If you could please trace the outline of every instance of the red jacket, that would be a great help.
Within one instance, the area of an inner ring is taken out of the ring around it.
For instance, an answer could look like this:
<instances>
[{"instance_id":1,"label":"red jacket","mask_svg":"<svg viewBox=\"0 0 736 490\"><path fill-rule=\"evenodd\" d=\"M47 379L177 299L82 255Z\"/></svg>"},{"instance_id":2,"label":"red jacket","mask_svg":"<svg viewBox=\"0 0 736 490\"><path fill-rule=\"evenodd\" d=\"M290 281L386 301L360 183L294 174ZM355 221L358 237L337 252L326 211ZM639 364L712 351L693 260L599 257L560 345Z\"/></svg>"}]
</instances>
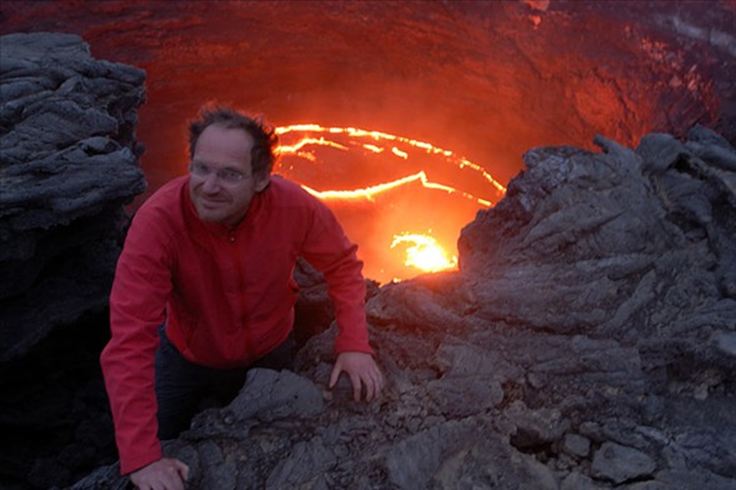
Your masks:
<instances>
[{"instance_id":1,"label":"red jacket","mask_svg":"<svg viewBox=\"0 0 736 490\"><path fill-rule=\"evenodd\" d=\"M357 246L349 242L333 214L319 201L295 184L274 175L265 191L255 195L242 222L235 229L199 220L189 195L187 177L177 178L159 189L137 212L132 222L117 267L110 300L110 318L112 337L102 353L101 362L114 420L122 475L134 471L161 458L162 454L157 434L157 407L154 389L154 359L159 340L157 329L165 320L167 335L184 357L197 364L220 368L246 366L284 341L293 326L293 307L299 290L291 274L298 256L302 256L324 273L334 306L339 332L335 346L336 352L355 351L370 353L364 309L365 287L361 273L362 263L356 257Z\"/></svg>"}]
</instances>

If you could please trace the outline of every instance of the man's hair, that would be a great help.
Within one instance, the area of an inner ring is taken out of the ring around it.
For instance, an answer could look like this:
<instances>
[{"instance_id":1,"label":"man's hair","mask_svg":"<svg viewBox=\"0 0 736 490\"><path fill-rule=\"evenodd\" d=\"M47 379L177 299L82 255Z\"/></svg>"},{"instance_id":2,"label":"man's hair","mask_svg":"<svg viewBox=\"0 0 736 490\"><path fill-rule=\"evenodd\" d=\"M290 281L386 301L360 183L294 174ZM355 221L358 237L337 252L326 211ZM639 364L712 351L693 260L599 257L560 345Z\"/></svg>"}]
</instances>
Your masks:
<instances>
[{"instance_id":1,"label":"man's hair","mask_svg":"<svg viewBox=\"0 0 736 490\"><path fill-rule=\"evenodd\" d=\"M278 138L273 128L266 125L260 117L252 117L228 107L213 105L205 105L200 110L197 118L189 123L189 146L190 158L193 158L196 144L201 134L208 126L213 125L228 129L240 129L250 134L254 142L251 152L251 163L253 175L259 177L265 177L271 173L275 160L275 149L278 143Z\"/></svg>"}]
</instances>

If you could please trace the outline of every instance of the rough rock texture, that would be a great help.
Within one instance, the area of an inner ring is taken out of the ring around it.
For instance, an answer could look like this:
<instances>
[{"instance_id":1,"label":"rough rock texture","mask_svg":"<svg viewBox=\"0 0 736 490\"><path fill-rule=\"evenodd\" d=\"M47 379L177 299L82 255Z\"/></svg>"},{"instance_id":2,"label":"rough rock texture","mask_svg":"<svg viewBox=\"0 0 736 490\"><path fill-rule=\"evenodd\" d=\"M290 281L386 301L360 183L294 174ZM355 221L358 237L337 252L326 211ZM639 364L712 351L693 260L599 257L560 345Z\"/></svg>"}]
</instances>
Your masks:
<instances>
[{"instance_id":1,"label":"rough rock texture","mask_svg":"<svg viewBox=\"0 0 736 490\"><path fill-rule=\"evenodd\" d=\"M105 307L116 258L120 249L122 206L144 190L145 184L136 160L141 151L135 140L136 112L144 97L143 86L145 75L140 69L92 58L88 45L74 34L13 34L0 37L0 197L0 361L19 357L58 325L73 322L85 312Z\"/></svg>"},{"instance_id":2,"label":"rough rock texture","mask_svg":"<svg viewBox=\"0 0 736 490\"><path fill-rule=\"evenodd\" d=\"M694 128L685 143L663 134L648 134L634 152L601 137L602 155L572 148L540 148L526 153L526 170L511 182L506 198L492 210L482 212L463 231L460 241L462 270L458 273L431 275L384 287L367 303L372 337L389 385L381 399L368 405L351 402L349 382L343 378L333 392L323 391L329 375L335 327L314 338L299 352L296 377L291 373L253 372L234 404L202 413L179 439L167 443L166 452L189 463L194 488L395 488L418 489L525 488L730 489L736 487L736 425L733 339L736 334L735 256L736 244L736 151L709 129ZM122 488L116 466L100 468L74 488ZM269 409L275 400L290 400L282 407Z\"/></svg>"},{"instance_id":3,"label":"rough rock texture","mask_svg":"<svg viewBox=\"0 0 736 490\"><path fill-rule=\"evenodd\" d=\"M593 476L612 481L614 484L619 484L628 480L650 477L656 468L656 463L646 454L636 449L618 445L614 443L606 442L598 450L595 455L591 467L591 472Z\"/></svg>"}]
</instances>

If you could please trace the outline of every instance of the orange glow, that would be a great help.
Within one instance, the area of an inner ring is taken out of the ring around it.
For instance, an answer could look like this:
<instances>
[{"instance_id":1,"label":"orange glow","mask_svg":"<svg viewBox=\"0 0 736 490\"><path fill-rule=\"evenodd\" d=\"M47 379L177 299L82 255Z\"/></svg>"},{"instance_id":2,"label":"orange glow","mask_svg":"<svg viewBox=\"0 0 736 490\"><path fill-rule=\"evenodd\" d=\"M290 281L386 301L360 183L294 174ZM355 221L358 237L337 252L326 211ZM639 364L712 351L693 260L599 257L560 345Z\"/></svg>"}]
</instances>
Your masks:
<instances>
[{"instance_id":1,"label":"orange glow","mask_svg":"<svg viewBox=\"0 0 736 490\"><path fill-rule=\"evenodd\" d=\"M349 237L359 245L358 255L364 262L364 271L367 277L383 282L401 280L420 273L456 269L458 261L456 247L457 236L462 226L471 221L479 209L491 207L507 190L483 167L460 155L427 142L378 131L347 127L332 127L315 124L295 124L275 128L282 145L277 150L279 158L275 170L296 181L310 194L327 203L336 214ZM417 229L433 230L425 233L406 232Z\"/></svg>"},{"instance_id":2,"label":"orange glow","mask_svg":"<svg viewBox=\"0 0 736 490\"><path fill-rule=\"evenodd\" d=\"M457 267L457 256L449 258L445 249L439 244L435 238L430 235L407 232L399 235L395 235L390 247L392 248L405 243L412 244L406 248L406 257L404 264L409 267L413 267L425 272L437 272L445 270L453 269Z\"/></svg>"}]
</instances>

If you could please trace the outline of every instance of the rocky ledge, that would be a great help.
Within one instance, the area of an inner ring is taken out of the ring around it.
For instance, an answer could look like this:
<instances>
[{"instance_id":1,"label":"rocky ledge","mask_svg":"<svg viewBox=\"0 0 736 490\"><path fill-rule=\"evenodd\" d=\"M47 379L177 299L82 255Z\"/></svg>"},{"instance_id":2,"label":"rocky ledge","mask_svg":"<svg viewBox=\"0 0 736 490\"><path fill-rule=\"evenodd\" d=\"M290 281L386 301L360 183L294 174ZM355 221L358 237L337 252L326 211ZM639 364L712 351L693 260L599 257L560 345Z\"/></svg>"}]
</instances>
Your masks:
<instances>
[{"instance_id":1,"label":"rocky ledge","mask_svg":"<svg viewBox=\"0 0 736 490\"><path fill-rule=\"evenodd\" d=\"M124 221L122 211L123 205L145 189L143 175L136 162L142 150L135 140L136 111L144 98L144 72L134 67L92 59L88 45L77 35L36 33L32 34L11 34L0 37L0 197L0 362L19 358L58 326L75 322L83 313L105 309Z\"/></svg>"},{"instance_id":2,"label":"rocky ledge","mask_svg":"<svg viewBox=\"0 0 736 490\"><path fill-rule=\"evenodd\" d=\"M634 151L599 136L600 154L567 147L531 149L525 156L526 169L510 183L506 197L493 209L481 212L460 236L461 272L426 276L381 288L367 303L372 339L389 384L380 400L367 405L351 402L349 382L343 378L332 393L325 389L331 366L334 327L312 338L300 352L296 373L253 370L238 397L227 408L205 410L177 440L165 442L165 451L190 465L191 488L367 488L438 489L486 488L593 489L727 489L736 487L736 423L734 374L736 370L736 152L726 140L698 126L683 143L666 134L649 134ZM75 485L76 489L125 488L114 464L99 469Z\"/></svg>"}]
</instances>

